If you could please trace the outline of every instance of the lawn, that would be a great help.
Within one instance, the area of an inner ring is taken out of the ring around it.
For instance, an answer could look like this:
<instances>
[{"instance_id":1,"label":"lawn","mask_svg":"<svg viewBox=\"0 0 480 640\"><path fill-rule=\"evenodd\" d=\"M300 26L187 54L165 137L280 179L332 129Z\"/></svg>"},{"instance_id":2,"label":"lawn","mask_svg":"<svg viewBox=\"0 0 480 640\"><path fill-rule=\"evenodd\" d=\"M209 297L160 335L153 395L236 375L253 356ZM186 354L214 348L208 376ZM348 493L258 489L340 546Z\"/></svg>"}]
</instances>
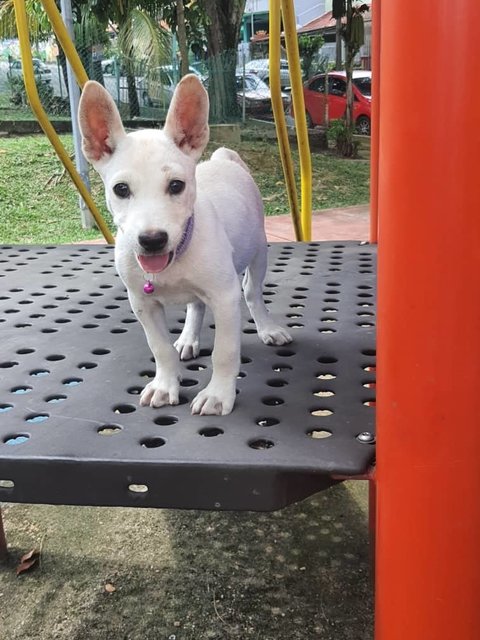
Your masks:
<instances>
[{"instance_id":1,"label":"lawn","mask_svg":"<svg viewBox=\"0 0 480 640\"><path fill-rule=\"evenodd\" d=\"M63 168L48 141L43 135L0 139L0 201L2 209L2 229L0 240L4 243L61 243L81 241L99 237L97 229L88 231L81 228L77 193L68 176L62 174ZM328 153L316 153L312 155L313 173L313 209L318 209L367 203L369 199L369 166L366 160L345 160ZM266 215L284 214L289 212L278 148L273 142L246 141L235 147L250 167L264 199ZM92 193L103 214L110 220L105 208L102 185L95 172L91 170ZM66 135L61 137L68 151L73 152L72 135ZM294 150L293 157L298 173L298 154ZM210 143L206 156L214 150L215 145Z\"/></svg>"}]
</instances>

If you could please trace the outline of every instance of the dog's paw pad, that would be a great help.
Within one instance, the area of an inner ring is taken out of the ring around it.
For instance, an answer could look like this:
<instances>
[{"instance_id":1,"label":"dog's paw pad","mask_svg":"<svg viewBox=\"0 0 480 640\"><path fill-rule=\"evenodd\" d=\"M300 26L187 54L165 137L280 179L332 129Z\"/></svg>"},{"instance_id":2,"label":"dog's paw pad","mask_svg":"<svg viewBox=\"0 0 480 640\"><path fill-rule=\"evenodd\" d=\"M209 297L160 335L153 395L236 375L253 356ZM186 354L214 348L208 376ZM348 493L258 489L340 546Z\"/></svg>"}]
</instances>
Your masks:
<instances>
[{"instance_id":1,"label":"dog's paw pad","mask_svg":"<svg viewBox=\"0 0 480 640\"><path fill-rule=\"evenodd\" d=\"M192 341L186 340L182 340L182 336L173 344L179 354L181 360L184 361L192 359L197 357L200 351L199 340L193 340Z\"/></svg>"},{"instance_id":2,"label":"dog's paw pad","mask_svg":"<svg viewBox=\"0 0 480 640\"><path fill-rule=\"evenodd\" d=\"M178 382L169 385L165 385L154 380L145 386L140 396L140 406L149 406L156 408L168 405L177 405L179 402L179 386Z\"/></svg>"},{"instance_id":3,"label":"dog's paw pad","mask_svg":"<svg viewBox=\"0 0 480 640\"><path fill-rule=\"evenodd\" d=\"M271 345L281 346L292 342L292 338L286 330L279 326L276 326L259 332L259 336L264 344Z\"/></svg>"},{"instance_id":4,"label":"dog's paw pad","mask_svg":"<svg viewBox=\"0 0 480 640\"><path fill-rule=\"evenodd\" d=\"M220 393L210 392L207 387L194 398L191 404L191 408L192 414L205 415L227 415L232 411L235 399L235 393Z\"/></svg>"}]
</instances>

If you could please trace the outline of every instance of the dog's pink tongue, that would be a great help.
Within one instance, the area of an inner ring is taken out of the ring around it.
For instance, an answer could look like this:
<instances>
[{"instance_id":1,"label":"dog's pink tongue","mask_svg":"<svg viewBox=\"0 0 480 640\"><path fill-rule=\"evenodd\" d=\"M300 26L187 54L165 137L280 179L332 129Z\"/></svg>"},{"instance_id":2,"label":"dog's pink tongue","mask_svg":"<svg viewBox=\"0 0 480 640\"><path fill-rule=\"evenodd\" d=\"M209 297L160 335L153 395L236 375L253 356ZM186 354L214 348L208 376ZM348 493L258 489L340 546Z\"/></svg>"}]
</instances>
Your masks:
<instances>
[{"instance_id":1,"label":"dog's pink tongue","mask_svg":"<svg viewBox=\"0 0 480 640\"><path fill-rule=\"evenodd\" d=\"M147 273L157 273L163 271L167 267L169 260L169 254L162 255L157 255L153 256L145 255L138 255L137 258L140 265L143 270Z\"/></svg>"}]
</instances>

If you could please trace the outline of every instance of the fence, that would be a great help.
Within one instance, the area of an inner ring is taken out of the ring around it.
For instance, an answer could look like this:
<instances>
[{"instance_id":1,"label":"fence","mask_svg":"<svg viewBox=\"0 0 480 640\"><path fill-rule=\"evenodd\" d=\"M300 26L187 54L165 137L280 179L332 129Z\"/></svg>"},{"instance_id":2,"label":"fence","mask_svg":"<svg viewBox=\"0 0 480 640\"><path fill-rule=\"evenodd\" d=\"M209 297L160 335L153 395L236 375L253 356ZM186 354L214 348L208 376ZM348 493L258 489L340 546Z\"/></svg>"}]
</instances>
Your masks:
<instances>
[{"instance_id":1,"label":"fence","mask_svg":"<svg viewBox=\"0 0 480 640\"><path fill-rule=\"evenodd\" d=\"M113 97L124 119L129 120L140 118L161 123L164 119L180 75L179 64L175 56L169 64L149 64L142 60L125 58L114 51L102 55L95 52L95 47L82 47L79 52L89 77L101 83ZM244 64L235 51L230 51L220 57L190 62L189 72L196 74L209 92L211 105L211 122L238 122L249 117L272 119L272 111L268 79L268 61L256 60ZM67 83L66 63L62 52L55 53L55 48L33 49L35 78L41 101L46 111L52 118L71 119ZM0 120L32 119L33 115L29 107L24 87L21 62L18 55L9 51L2 56L0 48ZM288 100L288 94L284 93L285 105ZM288 85L288 69L284 84Z\"/></svg>"}]
</instances>

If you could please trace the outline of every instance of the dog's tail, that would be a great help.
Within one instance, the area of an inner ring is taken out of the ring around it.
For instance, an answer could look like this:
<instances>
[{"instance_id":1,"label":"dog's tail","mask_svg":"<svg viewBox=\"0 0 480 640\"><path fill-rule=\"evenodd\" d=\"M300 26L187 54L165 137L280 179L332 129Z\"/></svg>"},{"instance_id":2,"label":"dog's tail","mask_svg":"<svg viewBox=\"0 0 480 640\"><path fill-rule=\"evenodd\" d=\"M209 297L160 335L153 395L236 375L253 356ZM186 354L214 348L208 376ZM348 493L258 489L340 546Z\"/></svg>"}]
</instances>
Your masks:
<instances>
[{"instance_id":1,"label":"dog's tail","mask_svg":"<svg viewBox=\"0 0 480 640\"><path fill-rule=\"evenodd\" d=\"M243 161L238 153L232 150L225 147L220 147L219 149L215 150L211 157L212 160L218 160L222 161L227 160L235 162L241 166L246 171L249 173L251 172L245 162Z\"/></svg>"}]
</instances>

